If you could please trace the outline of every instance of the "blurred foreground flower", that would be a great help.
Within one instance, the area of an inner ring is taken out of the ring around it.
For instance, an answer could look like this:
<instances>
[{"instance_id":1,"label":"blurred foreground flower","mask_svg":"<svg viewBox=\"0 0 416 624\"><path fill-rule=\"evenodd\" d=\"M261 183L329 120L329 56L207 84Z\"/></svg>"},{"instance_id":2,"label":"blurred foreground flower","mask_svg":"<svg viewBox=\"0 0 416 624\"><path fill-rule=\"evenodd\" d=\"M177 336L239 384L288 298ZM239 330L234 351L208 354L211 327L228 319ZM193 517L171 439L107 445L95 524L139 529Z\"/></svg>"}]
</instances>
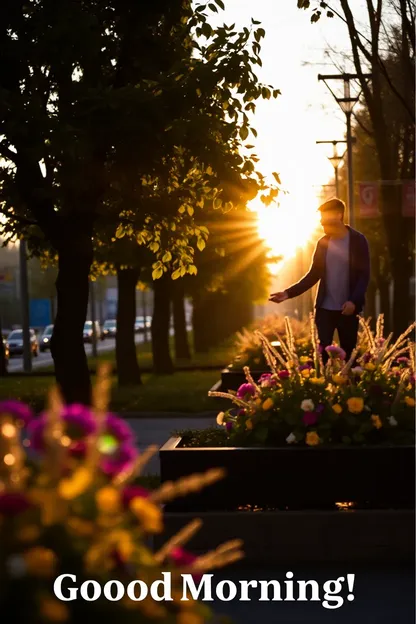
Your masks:
<instances>
[{"instance_id":1,"label":"blurred foreground flower","mask_svg":"<svg viewBox=\"0 0 416 624\"><path fill-rule=\"evenodd\" d=\"M195 556L184 547L201 525L200 521L193 521L174 536L156 553L150 550L148 536L164 531L162 505L176 497L196 492L223 477L223 470L216 469L163 485L157 490L149 491L136 482L145 464L158 449L152 446L139 456L130 427L118 417L107 413L110 382L108 366L100 368L92 408L76 405L64 406L57 391L51 391L48 409L37 418L21 403L9 401L0 405L0 544L0 568L3 572L0 605L2 616L5 620L40 623L63 622L70 624L87 620L104 622L149 622L156 616L161 623L204 622L211 616L206 606L195 601L181 602L182 573L194 574L196 578L205 572L242 558L241 542L234 540L203 556ZM157 602L151 596L141 601L133 601L126 597L115 603L102 598L92 603L79 600L63 603L53 595L53 579L63 572L76 575L78 588L86 579L94 579L103 585L110 579L120 579L124 585L142 578L148 585L161 578L161 572L171 572L173 601Z\"/></svg>"}]
</instances>

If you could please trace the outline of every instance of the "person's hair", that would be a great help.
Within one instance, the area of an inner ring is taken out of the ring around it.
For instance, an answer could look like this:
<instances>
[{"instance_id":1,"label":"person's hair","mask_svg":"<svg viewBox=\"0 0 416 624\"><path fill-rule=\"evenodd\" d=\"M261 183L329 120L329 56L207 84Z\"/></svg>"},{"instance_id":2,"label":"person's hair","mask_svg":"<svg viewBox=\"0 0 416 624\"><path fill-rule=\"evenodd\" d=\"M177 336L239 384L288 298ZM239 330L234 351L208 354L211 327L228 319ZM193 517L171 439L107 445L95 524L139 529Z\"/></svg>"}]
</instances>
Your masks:
<instances>
[{"instance_id":1,"label":"person's hair","mask_svg":"<svg viewBox=\"0 0 416 624\"><path fill-rule=\"evenodd\" d=\"M341 200L337 198L333 198L325 202L319 207L319 211L322 213L330 211L334 211L339 212L342 214L342 218L344 218L345 212L345 203Z\"/></svg>"}]
</instances>

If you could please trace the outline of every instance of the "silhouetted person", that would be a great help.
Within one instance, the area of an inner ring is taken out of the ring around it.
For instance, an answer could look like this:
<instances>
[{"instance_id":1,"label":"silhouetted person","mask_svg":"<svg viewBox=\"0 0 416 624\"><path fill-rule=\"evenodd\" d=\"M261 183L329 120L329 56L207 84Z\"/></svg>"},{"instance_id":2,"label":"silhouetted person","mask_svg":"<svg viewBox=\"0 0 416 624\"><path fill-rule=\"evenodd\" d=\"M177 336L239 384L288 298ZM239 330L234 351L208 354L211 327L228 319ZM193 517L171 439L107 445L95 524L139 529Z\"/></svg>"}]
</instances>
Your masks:
<instances>
[{"instance_id":1,"label":"silhouetted person","mask_svg":"<svg viewBox=\"0 0 416 624\"><path fill-rule=\"evenodd\" d=\"M301 295L320 281L315 303L316 313L316 324L321 345L323 350L332 343L335 329L337 328L341 347L346 351L348 361L356 345L359 322L358 315L362 312L370 276L370 261L368 241L363 234L344 224L345 203L335 197L320 206L321 222L325 235L318 241L309 272L298 282L284 291L272 294L269 299L276 303ZM328 356L324 350L323 357L326 363Z\"/></svg>"}]
</instances>

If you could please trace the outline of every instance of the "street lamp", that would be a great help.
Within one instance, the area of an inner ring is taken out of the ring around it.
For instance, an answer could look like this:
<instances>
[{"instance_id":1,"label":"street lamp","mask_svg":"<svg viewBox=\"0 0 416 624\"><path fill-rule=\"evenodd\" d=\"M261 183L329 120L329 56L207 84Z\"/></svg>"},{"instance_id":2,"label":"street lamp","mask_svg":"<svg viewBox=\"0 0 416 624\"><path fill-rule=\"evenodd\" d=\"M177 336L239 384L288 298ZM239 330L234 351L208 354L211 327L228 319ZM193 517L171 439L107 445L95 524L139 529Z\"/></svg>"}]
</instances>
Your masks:
<instances>
[{"instance_id":1,"label":"street lamp","mask_svg":"<svg viewBox=\"0 0 416 624\"><path fill-rule=\"evenodd\" d=\"M341 162L345 156L346 151L341 155L338 154L337 149L337 143L345 143L348 141L342 140L334 140L332 141L316 141L317 144L326 144L331 143L333 146L333 155L328 157L334 168L335 176L335 181L336 195L339 199L339 188L338 169Z\"/></svg>"},{"instance_id":2,"label":"street lamp","mask_svg":"<svg viewBox=\"0 0 416 624\"><path fill-rule=\"evenodd\" d=\"M358 79L370 79L372 74L363 74L363 75L343 73L335 75L318 75L318 80L324 82L346 116L347 134L347 141L348 195L348 200L349 222L352 227L354 226L354 197L353 174L352 147L353 143L351 124L351 118L353 107L360 97L351 97L350 81ZM343 97L337 97L328 84L330 80L343 80Z\"/></svg>"}]
</instances>

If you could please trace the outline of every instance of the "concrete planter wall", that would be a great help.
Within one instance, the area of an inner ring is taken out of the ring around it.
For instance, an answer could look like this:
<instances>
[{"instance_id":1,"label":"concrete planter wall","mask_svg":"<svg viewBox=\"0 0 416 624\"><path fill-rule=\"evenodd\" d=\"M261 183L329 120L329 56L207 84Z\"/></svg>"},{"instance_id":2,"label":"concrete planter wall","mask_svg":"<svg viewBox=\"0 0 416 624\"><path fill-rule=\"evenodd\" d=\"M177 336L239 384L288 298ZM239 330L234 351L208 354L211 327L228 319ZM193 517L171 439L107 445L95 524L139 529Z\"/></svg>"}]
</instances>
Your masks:
<instances>
[{"instance_id":1,"label":"concrete planter wall","mask_svg":"<svg viewBox=\"0 0 416 624\"><path fill-rule=\"evenodd\" d=\"M176 500L168 506L167 511L234 511L247 506L278 510L335 510L338 502L355 502L358 509L413 509L415 493L415 452L412 446L335 447L325 446L312 447L252 448L181 448L181 438L177 437L170 440L160 449L161 481L173 480L216 467L224 468L227 476L221 481L207 488L203 492Z\"/></svg>"}]
</instances>

